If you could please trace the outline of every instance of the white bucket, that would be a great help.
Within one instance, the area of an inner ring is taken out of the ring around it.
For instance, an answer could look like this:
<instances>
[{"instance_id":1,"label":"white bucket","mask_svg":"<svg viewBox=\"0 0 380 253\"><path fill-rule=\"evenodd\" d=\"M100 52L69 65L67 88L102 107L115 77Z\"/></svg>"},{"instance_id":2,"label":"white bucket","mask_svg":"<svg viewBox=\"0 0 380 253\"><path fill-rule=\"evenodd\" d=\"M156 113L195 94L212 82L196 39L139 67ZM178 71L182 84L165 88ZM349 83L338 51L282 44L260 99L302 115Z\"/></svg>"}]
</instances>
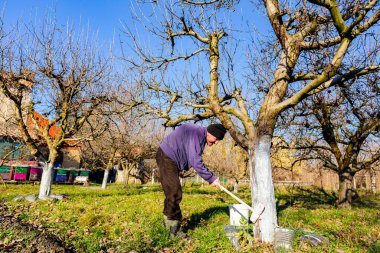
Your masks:
<instances>
[{"instance_id":1,"label":"white bucket","mask_svg":"<svg viewBox=\"0 0 380 253\"><path fill-rule=\"evenodd\" d=\"M230 225L237 226L248 225L249 217L249 210L245 205L241 204L234 204L229 206L230 220Z\"/></svg>"}]
</instances>

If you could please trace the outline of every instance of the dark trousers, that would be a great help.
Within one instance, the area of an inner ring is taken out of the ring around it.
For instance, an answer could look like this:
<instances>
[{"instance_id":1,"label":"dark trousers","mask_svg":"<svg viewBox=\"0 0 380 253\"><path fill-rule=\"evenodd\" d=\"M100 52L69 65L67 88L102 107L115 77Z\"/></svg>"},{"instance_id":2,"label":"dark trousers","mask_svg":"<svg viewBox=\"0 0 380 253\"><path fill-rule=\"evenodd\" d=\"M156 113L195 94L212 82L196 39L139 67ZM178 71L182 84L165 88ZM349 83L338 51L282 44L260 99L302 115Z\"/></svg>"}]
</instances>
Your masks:
<instances>
[{"instance_id":1,"label":"dark trousers","mask_svg":"<svg viewBox=\"0 0 380 253\"><path fill-rule=\"evenodd\" d=\"M165 194L164 209L163 213L167 216L169 220L181 220L182 216L180 208L180 203L182 199L182 191L179 178L179 170L177 166L176 162L171 159L159 148L156 155L156 159L160 174L160 178L164 193Z\"/></svg>"}]
</instances>

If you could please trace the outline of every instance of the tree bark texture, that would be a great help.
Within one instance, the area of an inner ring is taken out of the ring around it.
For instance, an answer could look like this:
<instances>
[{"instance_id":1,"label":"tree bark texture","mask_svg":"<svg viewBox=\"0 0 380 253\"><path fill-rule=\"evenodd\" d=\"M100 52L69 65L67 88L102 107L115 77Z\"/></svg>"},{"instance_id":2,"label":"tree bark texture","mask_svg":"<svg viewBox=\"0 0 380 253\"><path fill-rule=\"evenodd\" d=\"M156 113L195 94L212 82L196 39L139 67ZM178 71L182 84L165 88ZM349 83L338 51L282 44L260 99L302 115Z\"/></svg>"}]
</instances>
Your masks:
<instances>
[{"instance_id":1,"label":"tree bark texture","mask_svg":"<svg viewBox=\"0 0 380 253\"><path fill-rule=\"evenodd\" d=\"M338 199L338 203L337 201L338 206L345 208L351 208L352 201L354 192L353 189L353 176L347 173L344 173L339 175L339 180Z\"/></svg>"}]
</instances>

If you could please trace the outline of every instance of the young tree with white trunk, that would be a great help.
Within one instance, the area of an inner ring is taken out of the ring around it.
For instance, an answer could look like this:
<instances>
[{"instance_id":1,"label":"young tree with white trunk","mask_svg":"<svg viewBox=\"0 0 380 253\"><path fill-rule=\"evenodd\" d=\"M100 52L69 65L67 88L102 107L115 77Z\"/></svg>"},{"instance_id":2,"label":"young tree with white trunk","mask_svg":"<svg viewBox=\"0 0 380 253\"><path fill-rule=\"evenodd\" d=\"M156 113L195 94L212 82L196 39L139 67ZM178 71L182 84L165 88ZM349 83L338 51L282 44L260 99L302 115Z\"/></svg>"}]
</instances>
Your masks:
<instances>
[{"instance_id":1,"label":"young tree with white trunk","mask_svg":"<svg viewBox=\"0 0 380 253\"><path fill-rule=\"evenodd\" d=\"M48 197L51 193L53 168L61 150L64 145L77 145L81 140L75 137L94 110L107 100L105 89L110 71L110 59L106 59L97 47L95 38L91 38L86 32L76 34L73 28L68 27L62 28L53 20L45 18L39 27L26 25L28 29L14 33L14 43L9 44L4 38L1 42L2 51L0 83L1 92L12 101L16 110L16 119L19 131L25 144L29 149L32 155L39 158L44 165L39 194L39 198L43 199ZM24 97L22 92L26 84L32 84L34 96L24 109L23 104ZM36 112L36 107L41 114Z\"/></svg>"}]
</instances>

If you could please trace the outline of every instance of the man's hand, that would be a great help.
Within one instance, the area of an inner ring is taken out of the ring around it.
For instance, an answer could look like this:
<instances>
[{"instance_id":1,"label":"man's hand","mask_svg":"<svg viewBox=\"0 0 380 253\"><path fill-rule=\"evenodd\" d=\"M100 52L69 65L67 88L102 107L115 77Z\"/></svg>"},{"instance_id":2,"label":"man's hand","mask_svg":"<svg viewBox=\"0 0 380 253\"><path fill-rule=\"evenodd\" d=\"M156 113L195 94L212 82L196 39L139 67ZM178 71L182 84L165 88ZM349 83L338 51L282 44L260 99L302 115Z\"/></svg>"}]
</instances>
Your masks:
<instances>
[{"instance_id":1,"label":"man's hand","mask_svg":"<svg viewBox=\"0 0 380 253\"><path fill-rule=\"evenodd\" d=\"M221 185L221 184L218 178L210 185L216 187L220 189Z\"/></svg>"}]
</instances>

